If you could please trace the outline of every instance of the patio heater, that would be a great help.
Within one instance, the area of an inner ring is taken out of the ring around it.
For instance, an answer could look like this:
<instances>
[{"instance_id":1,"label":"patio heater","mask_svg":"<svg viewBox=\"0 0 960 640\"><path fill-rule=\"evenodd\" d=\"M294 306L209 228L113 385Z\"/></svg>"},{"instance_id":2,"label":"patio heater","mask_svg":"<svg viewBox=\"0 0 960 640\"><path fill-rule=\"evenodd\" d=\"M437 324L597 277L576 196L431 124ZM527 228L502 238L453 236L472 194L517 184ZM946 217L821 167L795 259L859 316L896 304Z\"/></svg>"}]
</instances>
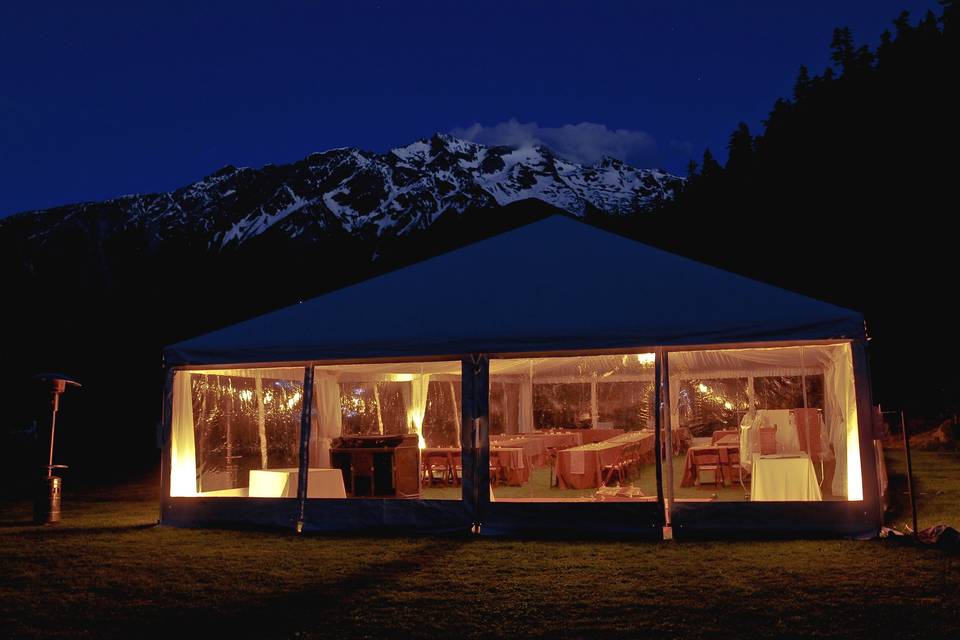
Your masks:
<instances>
[{"instance_id":1,"label":"patio heater","mask_svg":"<svg viewBox=\"0 0 960 640\"><path fill-rule=\"evenodd\" d=\"M51 395L51 421L48 463L45 468L46 473L37 489L34 502L34 523L39 524L51 524L60 522L60 512L62 479L53 473L55 469L66 469L67 465L53 464L53 457L56 422L56 418L59 406L59 398L68 386L81 387L79 383L61 374L48 373L35 375L35 379L48 384Z\"/></svg>"}]
</instances>

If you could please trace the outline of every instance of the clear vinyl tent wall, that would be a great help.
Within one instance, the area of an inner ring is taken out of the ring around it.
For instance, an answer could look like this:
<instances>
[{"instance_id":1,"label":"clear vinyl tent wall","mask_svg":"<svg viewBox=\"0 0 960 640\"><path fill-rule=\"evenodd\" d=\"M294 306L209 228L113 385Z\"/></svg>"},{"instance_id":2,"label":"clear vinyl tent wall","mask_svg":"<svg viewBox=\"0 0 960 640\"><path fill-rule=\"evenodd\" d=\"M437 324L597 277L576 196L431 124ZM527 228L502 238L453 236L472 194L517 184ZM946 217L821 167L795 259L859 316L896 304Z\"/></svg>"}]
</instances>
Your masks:
<instances>
[{"instance_id":1,"label":"clear vinyl tent wall","mask_svg":"<svg viewBox=\"0 0 960 640\"><path fill-rule=\"evenodd\" d=\"M656 407L657 357L648 348L600 354L560 354L544 353L521 356L493 355L482 360L488 380L486 398L488 421L480 421L481 445L478 461L482 473L478 505L481 534L625 535L637 538L658 539L662 536L663 514L658 451L660 443L659 419Z\"/></svg>"},{"instance_id":2,"label":"clear vinyl tent wall","mask_svg":"<svg viewBox=\"0 0 960 640\"><path fill-rule=\"evenodd\" d=\"M673 445L670 461L672 469L667 485L669 516L676 537L729 535L738 532L788 536L814 534L871 535L882 520L879 502L865 355L861 343L845 341L775 347L766 345L673 349L668 352L668 405L664 410Z\"/></svg>"},{"instance_id":3,"label":"clear vinyl tent wall","mask_svg":"<svg viewBox=\"0 0 960 640\"><path fill-rule=\"evenodd\" d=\"M287 472L295 473L299 464L299 428L302 411L304 368L254 368L250 369L215 369L199 371L175 371L173 379L173 411L171 449L170 495L176 497L296 497L296 487L283 474Z\"/></svg>"},{"instance_id":4,"label":"clear vinyl tent wall","mask_svg":"<svg viewBox=\"0 0 960 640\"><path fill-rule=\"evenodd\" d=\"M169 371L165 415L169 415L169 438L165 463L168 499L161 517L172 523L200 522L292 526L308 530L347 530L378 527L433 531L468 529L473 519L461 495L469 486L471 446L462 447L462 361L426 361L232 369L181 369Z\"/></svg>"},{"instance_id":5,"label":"clear vinyl tent wall","mask_svg":"<svg viewBox=\"0 0 960 640\"><path fill-rule=\"evenodd\" d=\"M614 353L469 356L459 359L232 368L180 368L168 370L163 521L178 524L232 524L292 527L321 531L384 529L426 532L465 531L477 525L482 534L544 533L619 534L658 539L668 519L677 537L704 535L841 533L854 536L878 527L873 482L872 436L861 417L870 405L861 344L841 342L770 347L766 345L639 349Z\"/></svg>"}]
</instances>

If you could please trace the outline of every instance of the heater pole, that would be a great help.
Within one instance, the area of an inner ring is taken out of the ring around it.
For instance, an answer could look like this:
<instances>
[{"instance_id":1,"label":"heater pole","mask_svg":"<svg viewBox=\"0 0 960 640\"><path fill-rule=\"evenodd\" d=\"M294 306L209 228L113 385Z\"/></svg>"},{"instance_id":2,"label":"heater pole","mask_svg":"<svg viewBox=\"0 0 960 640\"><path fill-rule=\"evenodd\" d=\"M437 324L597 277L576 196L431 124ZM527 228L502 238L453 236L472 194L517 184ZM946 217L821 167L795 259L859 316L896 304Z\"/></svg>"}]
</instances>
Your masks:
<instances>
[{"instance_id":1,"label":"heater pole","mask_svg":"<svg viewBox=\"0 0 960 640\"><path fill-rule=\"evenodd\" d=\"M56 419L58 408L58 403L60 391L58 387L55 385L52 391L52 401L51 424L48 461L47 470L47 476L48 478L52 477L53 467L53 458L55 437Z\"/></svg>"},{"instance_id":2,"label":"heater pole","mask_svg":"<svg viewBox=\"0 0 960 640\"><path fill-rule=\"evenodd\" d=\"M51 395L51 418L50 437L46 473L37 489L34 499L34 522L38 524L52 524L60 521L60 509L62 485L62 478L53 474L54 469L67 469L65 465L54 464L54 450L56 423L56 419L59 407L59 396L66 391L67 385L81 387L79 383L60 374L39 374L33 379L48 383Z\"/></svg>"},{"instance_id":3,"label":"heater pole","mask_svg":"<svg viewBox=\"0 0 960 640\"><path fill-rule=\"evenodd\" d=\"M61 378L43 378L43 380L51 382L51 424L49 450L47 470L47 478L51 478L53 474L53 458L55 438L56 420L59 404L59 398L61 394L65 392L68 383L75 386L81 386L74 381Z\"/></svg>"}]
</instances>

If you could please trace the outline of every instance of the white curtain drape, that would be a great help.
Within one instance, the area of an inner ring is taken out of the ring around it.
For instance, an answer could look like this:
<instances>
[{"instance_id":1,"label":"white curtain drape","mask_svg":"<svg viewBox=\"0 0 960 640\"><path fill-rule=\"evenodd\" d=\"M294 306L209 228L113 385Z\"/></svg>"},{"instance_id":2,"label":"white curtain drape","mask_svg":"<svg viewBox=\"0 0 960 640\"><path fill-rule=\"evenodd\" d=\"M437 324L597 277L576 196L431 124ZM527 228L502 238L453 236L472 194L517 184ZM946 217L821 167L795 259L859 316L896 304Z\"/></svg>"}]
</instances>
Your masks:
<instances>
[{"instance_id":1,"label":"white curtain drape","mask_svg":"<svg viewBox=\"0 0 960 640\"><path fill-rule=\"evenodd\" d=\"M407 414L408 429L418 435L419 446L422 450L426 445L423 436L423 423L427 402L430 374L415 375L410 382L403 387L403 393Z\"/></svg>"},{"instance_id":2,"label":"white curtain drape","mask_svg":"<svg viewBox=\"0 0 960 640\"><path fill-rule=\"evenodd\" d=\"M455 425L455 430L456 434L455 441L460 442L460 426L462 418L457 401L455 386L452 381L448 383L452 407L453 424Z\"/></svg>"},{"instance_id":3,"label":"white curtain drape","mask_svg":"<svg viewBox=\"0 0 960 640\"><path fill-rule=\"evenodd\" d=\"M832 348L827 355L830 363L825 372L827 428L836 458L836 465L831 490L834 496L845 496L850 500L863 500L860 458L859 435L855 387L852 362L852 353L849 345L839 345Z\"/></svg>"},{"instance_id":4,"label":"white curtain drape","mask_svg":"<svg viewBox=\"0 0 960 640\"><path fill-rule=\"evenodd\" d=\"M193 412L193 398L190 372L178 371L174 373L173 392L171 451L171 496L180 497L197 495L197 471L195 451Z\"/></svg>"},{"instance_id":5,"label":"white curtain drape","mask_svg":"<svg viewBox=\"0 0 960 640\"><path fill-rule=\"evenodd\" d=\"M531 377L527 377L519 384L519 397L518 433L532 433L535 429L533 411L533 386Z\"/></svg>"},{"instance_id":6,"label":"white curtain drape","mask_svg":"<svg viewBox=\"0 0 960 640\"><path fill-rule=\"evenodd\" d=\"M339 383L336 372L321 371L317 370L314 377L314 402L311 428L310 449L310 466L316 468L330 468L330 447L332 440L342 435L342 415Z\"/></svg>"},{"instance_id":7,"label":"white curtain drape","mask_svg":"<svg viewBox=\"0 0 960 640\"><path fill-rule=\"evenodd\" d=\"M262 378L257 376L255 386L258 408L258 433L260 442L261 462L261 468L268 468L268 453L266 429L266 419Z\"/></svg>"}]
</instances>

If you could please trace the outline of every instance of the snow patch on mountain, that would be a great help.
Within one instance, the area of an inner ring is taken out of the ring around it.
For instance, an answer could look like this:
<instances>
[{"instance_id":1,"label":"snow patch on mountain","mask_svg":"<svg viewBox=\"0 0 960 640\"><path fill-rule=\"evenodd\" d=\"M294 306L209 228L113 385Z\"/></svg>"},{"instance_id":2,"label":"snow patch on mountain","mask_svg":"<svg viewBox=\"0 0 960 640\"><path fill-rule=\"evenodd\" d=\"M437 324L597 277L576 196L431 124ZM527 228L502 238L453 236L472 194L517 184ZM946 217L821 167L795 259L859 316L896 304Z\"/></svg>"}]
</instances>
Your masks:
<instances>
[{"instance_id":1,"label":"snow patch on mountain","mask_svg":"<svg viewBox=\"0 0 960 640\"><path fill-rule=\"evenodd\" d=\"M89 203L24 214L43 217L30 237L41 242L68 220L84 220L99 212L118 230L140 229L155 243L174 236L204 242L211 252L240 245L266 234L285 234L289 237L329 233L331 225L355 236L401 235L426 228L444 214L489 209L533 198L581 217L593 209L616 215L643 214L672 199L683 180L659 169L639 169L608 157L591 166L573 162L536 143L520 147L488 146L442 134L379 154L352 148L340 148L311 154L301 161L288 165L270 165L257 169L228 166L192 184L167 193L125 196L101 203Z\"/></svg>"}]
</instances>

